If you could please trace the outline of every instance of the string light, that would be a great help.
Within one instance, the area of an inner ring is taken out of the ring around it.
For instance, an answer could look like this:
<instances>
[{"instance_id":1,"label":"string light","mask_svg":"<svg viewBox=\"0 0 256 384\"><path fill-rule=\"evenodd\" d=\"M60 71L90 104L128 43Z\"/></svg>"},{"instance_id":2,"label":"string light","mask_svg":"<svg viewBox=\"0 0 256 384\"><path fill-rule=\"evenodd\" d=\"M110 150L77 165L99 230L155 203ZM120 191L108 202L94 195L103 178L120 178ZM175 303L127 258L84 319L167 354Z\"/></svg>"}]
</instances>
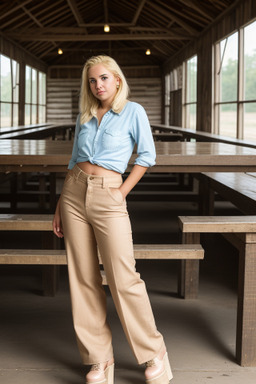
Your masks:
<instances>
[{"instance_id":1,"label":"string light","mask_svg":"<svg viewBox=\"0 0 256 384\"><path fill-rule=\"evenodd\" d=\"M104 32L107 32L105 33L110 32L110 26L107 24L105 24L104 27Z\"/></svg>"},{"instance_id":2,"label":"string light","mask_svg":"<svg viewBox=\"0 0 256 384\"><path fill-rule=\"evenodd\" d=\"M147 49L145 53L147 54L145 55L151 55L151 53L150 49Z\"/></svg>"},{"instance_id":3,"label":"string light","mask_svg":"<svg viewBox=\"0 0 256 384\"><path fill-rule=\"evenodd\" d=\"M58 50L58 54L61 55L63 54L63 51L60 47Z\"/></svg>"}]
</instances>

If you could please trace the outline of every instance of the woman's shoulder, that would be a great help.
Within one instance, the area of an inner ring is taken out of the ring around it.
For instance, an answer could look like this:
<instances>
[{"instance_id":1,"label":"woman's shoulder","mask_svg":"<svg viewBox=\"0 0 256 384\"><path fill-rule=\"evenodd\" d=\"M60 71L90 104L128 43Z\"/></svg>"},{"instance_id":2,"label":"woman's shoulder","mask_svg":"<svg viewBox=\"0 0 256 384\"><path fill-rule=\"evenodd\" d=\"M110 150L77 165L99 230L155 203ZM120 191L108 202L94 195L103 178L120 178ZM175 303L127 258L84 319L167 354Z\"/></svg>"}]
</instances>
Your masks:
<instances>
[{"instance_id":1,"label":"woman's shoulder","mask_svg":"<svg viewBox=\"0 0 256 384\"><path fill-rule=\"evenodd\" d=\"M131 112L131 111L134 112L139 111L137 112L144 111L145 111L142 105L136 102L128 100L125 106L124 110Z\"/></svg>"}]
</instances>

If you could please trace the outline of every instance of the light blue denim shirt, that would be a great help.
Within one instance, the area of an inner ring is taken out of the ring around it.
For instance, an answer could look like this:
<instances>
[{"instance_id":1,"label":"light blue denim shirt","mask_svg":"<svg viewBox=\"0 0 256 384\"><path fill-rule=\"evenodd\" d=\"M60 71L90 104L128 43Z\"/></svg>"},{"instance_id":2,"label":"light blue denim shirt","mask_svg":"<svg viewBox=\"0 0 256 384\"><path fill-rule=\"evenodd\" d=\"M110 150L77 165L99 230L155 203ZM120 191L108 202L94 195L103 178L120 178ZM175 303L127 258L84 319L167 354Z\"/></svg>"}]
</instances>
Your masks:
<instances>
[{"instance_id":1,"label":"light blue denim shirt","mask_svg":"<svg viewBox=\"0 0 256 384\"><path fill-rule=\"evenodd\" d=\"M76 163L89 161L90 163L95 164L109 170L112 170L122 174L126 169L130 158L136 142L137 146L137 157L134 163L145 167L149 167L155 164L156 153L150 125L145 110L140 104L129 101L120 113L116 113L110 109L103 117L99 126L97 118L93 117L91 120L84 124L80 124L80 115L78 115L75 132L72 156L67 169L72 169Z\"/></svg>"}]
</instances>

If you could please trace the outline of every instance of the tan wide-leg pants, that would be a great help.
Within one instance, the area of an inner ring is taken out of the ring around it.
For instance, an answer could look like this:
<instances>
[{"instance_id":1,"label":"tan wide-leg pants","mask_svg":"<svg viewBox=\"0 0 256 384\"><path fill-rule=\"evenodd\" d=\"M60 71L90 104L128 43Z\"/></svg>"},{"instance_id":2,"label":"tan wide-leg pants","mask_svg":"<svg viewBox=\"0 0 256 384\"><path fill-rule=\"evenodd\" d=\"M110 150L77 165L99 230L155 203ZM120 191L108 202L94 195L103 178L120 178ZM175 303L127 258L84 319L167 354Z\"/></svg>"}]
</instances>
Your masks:
<instances>
[{"instance_id":1,"label":"tan wide-leg pants","mask_svg":"<svg viewBox=\"0 0 256 384\"><path fill-rule=\"evenodd\" d=\"M98 256L97 246L101 256L108 283L116 309L127 339L138 363L141 364L155 357L159 352L163 344L163 338L156 328L151 307L144 283L135 269L131 228L130 222L126 207L121 194L112 193L111 188L118 188L122 182L122 177L118 175L113 177L90 176L86 174L76 165L67 175L63 188L61 200L61 215L67 254L73 318L80 353L84 364L92 364L106 361L113 356L111 332L106 320L106 297L101 278Z\"/></svg>"}]
</instances>

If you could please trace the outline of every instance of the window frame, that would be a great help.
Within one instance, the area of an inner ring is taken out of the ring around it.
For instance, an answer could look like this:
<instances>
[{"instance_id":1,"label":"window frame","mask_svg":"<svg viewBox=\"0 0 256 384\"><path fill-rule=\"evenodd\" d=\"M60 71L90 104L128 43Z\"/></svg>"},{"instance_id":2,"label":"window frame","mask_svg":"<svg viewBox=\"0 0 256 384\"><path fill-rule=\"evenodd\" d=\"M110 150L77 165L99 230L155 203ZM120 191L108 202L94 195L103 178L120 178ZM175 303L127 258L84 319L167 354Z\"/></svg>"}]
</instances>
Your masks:
<instances>
[{"instance_id":1,"label":"window frame","mask_svg":"<svg viewBox=\"0 0 256 384\"><path fill-rule=\"evenodd\" d=\"M11 127L14 125L14 121L16 120L18 126L19 118L19 98L20 76L20 65L18 61L14 60L6 55L0 53L0 79L1 77L1 65L2 57L8 58L10 66L11 88L11 99L10 101L6 101L1 99L1 81L0 84L0 132L2 128L6 128ZM2 123L1 112L3 103L5 106L5 104L10 105L10 115L9 115L11 123L10 125L3 125L2 127ZM17 66L16 67L16 77L18 80L14 85L13 69L13 65ZM18 113L17 117L16 114L14 117L14 113L15 109ZM15 91L16 93L16 97L17 101L15 101ZM18 90L16 90L16 87L18 87Z\"/></svg>"},{"instance_id":2,"label":"window frame","mask_svg":"<svg viewBox=\"0 0 256 384\"><path fill-rule=\"evenodd\" d=\"M245 108L247 104L256 103L256 99L245 100L245 31L246 27L256 22L256 18L246 24L235 30L221 39L214 43L213 48L213 104L212 108L213 112L212 127L212 132L216 134L220 134L220 110L222 105L229 104L236 104L236 119L235 138L243 140L245 135L245 127L244 123L245 119ZM236 94L237 94L235 101L221 101L221 78L218 74L218 69L221 63L220 46L221 42L226 39L235 34L238 33L238 47L237 90Z\"/></svg>"},{"instance_id":3,"label":"window frame","mask_svg":"<svg viewBox=\"0 0 256 384\"><path fill-rule=\"evenodd\" d=\"M30 79L29 77L30 83L30 99L31 100L27 101L26 91L27 87L25 85L24 112L24 116L25 124L36 124L46 121L46 75L44 72L40 71L33 67L25 64L25 83L27 80L26 76L28 68L30 72ZM40 73L44 79L44 86L42 87L45 93L45 97L41 98L40 97L41 85L40 80ZM41 117L40 112L41 108L44 108L44 115L41 122ZM26 112L26 107L29 107L29 122L26 120L28 115ZM33 113L34 109L36 111L34 120ZM33 77L33 72L35 72L35 83ZM35 101L33 97L35 91ZM45 102L40 103L40 99ZM36 89L34 91L34 85Z\"/></svg>"},{"instance_id":4,"label":"window frame","mask_svg":"<svg viewBox=\"0 0 256 384\"><path fill-rule=\"evenodd\" d=\"M182 88L182 127L185 128L196 130L197 128L197 101L198 103L197 90L198 72L197 67L198 69L198 56L199 55L195 54L183 62L183 75L184 83L183 81L184 86ZM195 57L196 59L196 66L195 87L195 101L192 101L188 100L189 92L190 88L188 83L190 78L188 72L188 68L189 62L191 62ZM189 111L191 106L195 106L195 127L191 127L191 122L190 117L191 115Z\"/></svg>"}]
</instances>

